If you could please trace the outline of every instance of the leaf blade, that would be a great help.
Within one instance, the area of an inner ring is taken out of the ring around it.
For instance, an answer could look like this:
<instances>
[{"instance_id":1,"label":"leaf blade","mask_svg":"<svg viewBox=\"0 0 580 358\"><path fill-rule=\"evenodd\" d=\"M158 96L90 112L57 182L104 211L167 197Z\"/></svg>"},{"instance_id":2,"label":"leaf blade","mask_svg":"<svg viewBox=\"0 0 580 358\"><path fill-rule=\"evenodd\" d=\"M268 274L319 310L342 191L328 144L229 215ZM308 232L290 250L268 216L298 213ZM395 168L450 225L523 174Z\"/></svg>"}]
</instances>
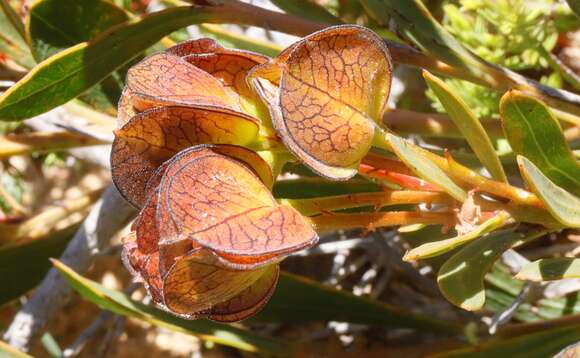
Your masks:
<instances>
[{"instance_id":1,"label":"leaf blade","mask_svg":"<svg viewBox=\"0 0 580 358\"><path fill-rule=\"evenodd\" d=\"M466 310L473 311L481 309L485 302L484 276L489 270L502 253L525 238L517 233L503 231L489 234L471 243L449 258L441 267L438 274L437 281L442 294L453 304Z\"/></svg>"},{"instance_id":2,"label":"leaf blade","mask_svg":"<svg viewBox=\"0 0 580 358\"><path fill-rule=\"evenodd\" d=\"M516 91L510 91L503 96L500 102L500 112L505 136L515 153L526 157L544 173L552 182L575 195L580 196L580 168L565 140L560 125L547 107L540 101Z\"/></svg>"},{"instance_id":3,"label":"leaf blade","mask_svg":"<svg viewBox=\"0 0 580 358\"><path fill-rule=\"evenodd\" d=\"M214 9L200 7L178 7L157 12L119 25L104 33L91 42L84 42L62 51L39 64L21 80L0 97L0 120L21 120L47 111L72 99L85 91L131 60L141 52L171 32L185 26L209 20L216 14Z\"/></svg>"},{"instance_id":4,"label":"leaf blade","mask_svg":"<svg viewBox=\"0 0 580 358\"><path fill-rule=\"evenodd\" d=\"M423 76L428 85L434 92L455 124L459 129L480 161L491 174L494 179L502 182L507 183L507 178L500 160L489 137L486 132L481 123L463 100L458 96L454 94L447 84L424 69Z\"/></svg>"},{"instance_id":5,"label":"leaf blade","mask_svg":"<svg viewBox=\"0 0 580 358\"><path fill-rule=\"evenodd\" d=\"M539 358L550 357L557 353L566 346L575 342L580 339L580 330L578 325L566 327L559 327L535 333L518 336L511 338L490 340L474 346L470 346L447 352L436 354L432 358L458 358L463 357L468 358L503 357L526 358Z\"/></svg>"},{"instance_id":6,"label":"leaf blade","mask_svg":"<svg viewBox=\"0 0 580 358\"><path fill-rule=\"evenodd\" d=\"M515 277L516 279L540 282L565 279L570 278L580 278L580 259L566 257L564 258L540 259L525 265Z\"/></svg>"},{"instance_id":7,"label":"leaf blade","mask_svg":"<svg viewBox=\"0 0 580 358\"><path fill-rule=\"evenodd\" d=\"M377 325L389 327L404 327L447 334L460 331L461 326L435 318L416 314L382 303L331 288L309 279L299 276L283 272L280 276L277 290L266 307L253 320L264 322L289 322L300 323L316 321L325 321L336 320L356 323Z\"/></svg>"},{"instance_id":8,"label":"leaf blade","mask_svg":"<svg viewBox=\"0 0 580 358\"><path fill-rule=\"evenodd\" d=\"M424 259L444 254L464 244L501 227L506 224L509 216L504 212L500 212L499 214L481 224L471 232L448 239L426 243L414 248L406 253L402 259L405 261Z\"/></svg>"},{"instance_id":9,"label":"leaf blade","mask_svg":"<svg viewBox=\"0 0 580 358\"><path fill-rule=\"evenodd\" d=\"M416 149L414 145L399 137L391 134L387 134L387 140L391 145L396 154L411 170L424 179L440 187L457 200L461 202L466 201L467 195L463 189L458 186L435 164L428 158L422 155L420 151Z\"/></svg>"},{"instance_id":10,"label":"leaf blade","mask_svg":"<svg viewBox=\"0 0 580 358\"><path fill-rule=\"evenodd\" d=\"M65 279L81 296L103 308L117 314L123 315L184 333L198 335L209 341L234 347L245 351L270 353L280 355L286 355L291 353L291 347L275 340L259 336L252 333L229 325L206 321L189 321L174 316L168 313L132 300L121 292L108 289L95 282L81 276L59 261L53 260L54 267L62 274Z\"/></svg>"},{"instance_id":11,"label":"leaf blade","mask_svg":"<svg viewBox=\"0 0 580 358\"><path fill-rule=\"evenodd\" d=\"M580 227L580 199L558 186L542 173L542 171L528 159L522 156L518 156L517 161L523 178L526 183L532 190L543 202L546 206L548 210L558 221L567 226L572 227Z\"/></svg>"}]
</instances>

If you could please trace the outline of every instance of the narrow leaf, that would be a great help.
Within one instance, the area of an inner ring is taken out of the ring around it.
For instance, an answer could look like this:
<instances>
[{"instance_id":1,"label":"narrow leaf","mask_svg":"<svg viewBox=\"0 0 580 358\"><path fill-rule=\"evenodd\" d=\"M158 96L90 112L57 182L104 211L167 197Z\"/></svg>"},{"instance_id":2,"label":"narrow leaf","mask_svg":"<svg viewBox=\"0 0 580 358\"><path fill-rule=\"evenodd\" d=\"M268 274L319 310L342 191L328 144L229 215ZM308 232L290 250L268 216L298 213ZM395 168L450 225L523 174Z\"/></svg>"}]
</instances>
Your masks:
<instances>
[{"instance_id":1,"label":"narrow leaf","mask_svg":"<svg viewBox=\"0 0 580 358\"><path fill-rule=\"evenodd\" d=\"M49 258L54 257L59 257L79 225L73 225L73 226L56 234L18 246L0 248L0 288L0 305L11 301L23 295L37 285L45 275L51 266Z\"/></svg>"},{"instance_id":2,"label":"narrow leaf","mask_svg":"<svg viewBox=\"0 0 580 358\"><path fill-rule=\"evenodd\" d=\"M548 108L540 101L516 91L510 91L503 96L500 103L500 111L504 133L515 153L526 157L546 175L555 184L575 195L580 196L580 167L566 142L560 125Z\"/></svg>"},{"instance_id":3,"label":"narrow leaf","mask_svg":"<svg viewBox=\"0 0 580 358\"><path fill-rule=\"evenodd\" d=\"M441 266L437 279L439 287L443 295L452 303L466 310L473 311L481 309L485 302L484 276L491 268L494 263L500 256L505 251L525 238L517 233L503 231L491 233L473 242L455 254Z\"/></svg>"},{"instance_id":4,"label":"narrow leaf","mask_svg":"<svg viewBox=\"0 0 580 358\"><path fill-rule=\"evenodd\" d=\"M563 224L570 227L580 227L580 199L557 185L541 172L542 171L529 160L522 156L518 156L517 159L521 174L527 184L532 190L545 204L547 208L554 217Z\"/></svg>"},{"instance_id":5,"label":"narrow leaf","mask_svg":"<svg viewBox=\"0 0 580 358\"><path fill-rule=\"evenodd\" d=\"M263 322L286 322L301 323L317 321L342 321L354 323L377 325L388 327L399 327L412 328L429 332L438 332L444 334L449 334L461 330L459 325L430 316L415 314L387 304L362 297L357 296L325 286L309 279L283 272L280 277L277 289L267 306L253 319Z\"/></svg>"},{"instance_id":6,"label":"narrow leaf","mask_svg":"<svg viewBox=\"0 0 580 358\"><path fill-rule=\"evenodd\" d=\"M0 52L6 55L18 64L26 68L34 67L34 60L31 55L28 45L25 40L23 24L18 16L10 5L7 0L0 0Z\"/></svg>"},{"instance_id":7,"label":"narrow leaf","mask_svg":"<svg viewBox=\"0 0 580 358\"><path fill-rule=\"evenodd\" d=\"M38 63L59 52L79 43L92 40L105 31L116 25L123 23L130 18L124 10L105 0L87 0L83 1L67 0L41 0L33 3L31 7L27 25L27 35L30 40L30 44L33 55ZM122 68L100 82L81 95L80 99L97 109L112 115L116 114L117 103L120 97L127 68Z\"/></svg>"},{"instance_id":8,"label":"narrow leaf","mask_svg":"<svg viewBox=\"0 0 580 358\"><path fill-rule=\"evenodd\" d=\"M172 315L166 312L133 300L121 292L108 289L97 283L81 276L59 261L54 259L53 263L71 286L82 296L102 308L112 312L172 330L187 334L199 336L205 340L237 348L246 351L267 353L279 355L286 355L291 354L292 350L290 346L268 338L262 337L248 331L228 325L204 320L185 320Z\"/></svg>"},{"instance_id":9,"label":"narrow leaf","mask_svg":"<svg viewBox=\"0 0 580 358\"><path fill-rule=\"evenodd\" d=\"M494 179L506 183L507 179L499 158L488 135L479 120L463 100L453 92L445 82L433 75L427 71L423 71L423 76L428 85L434 92L455 124L463 135L478 158L491 174Z\"/></svg>"},{"instance_id":10,"label":"narrow leaf","mask_svg":"<svg viewBox=\"0 0 580 358\"><path fill-rule=\"evenodd\" d=\"M336 17L329 12L322 6L312 0L272 0L273 3L285 12L302 18L329 24L339 24L343 22L340 19Z\"/></svg>"},{"instance_id":11,"label":"narrow leaf","mask_svg":"<svg viewBox=\"0 0 580 358\"><path fill-rule=\"evenodd\" d=\"M129 17L124 10L107 1L99 0L85 0L81 2L73 0L41 0L36 2L31 6L27 27L27 35L31 42L31 48L35 59L39 62L67 48L82 42L88 41L94 38L111 27L127 21Z\"/></svg>"},{"instance_id":12,"label":"narrow leaf","mask_svg":"<svg viewBox=\"0 0 580 358\"><path fill-rule=\"evenodd\" d=\"M33 357L23 352L19 351L15 348L0 340L0 357L5 358L33 358Z\"/></svg>"},{"instance_id":13,"label":"narrow leaf","mask_svg":"<svg viewBox=\"0 0 580 358\"><path fill-rule=\"evenodd\" d=\"M8 0L0 0L0 6L1 10L6 18L9 22L13 29L18 33L19 37L19 41L25 43L26 40L24 28L24 25L18 15L14 10L10 4Z\"/></svg>"},{"instance_id":14,"label":"narrow leaf","mask_svg":"<svg viewBox=\"0 0 580 358\"><path fill-rule=\"evenodd\" d=\"M26 76L0 97L0 120L22 120L47 111L72 99L100 81L168 34L184 26L207 21L215 15L215 9L200 7L179 7L158 12L124 23L104 33L91 42L84 42L69 48L49 58L38 65Z\"/></svg>"},{"instance_id":15,"label":"narrow leaf","mask_svg":"<svg viewBox=\"0 0 580 358\"><path fill-rule=\"evenodd\" d=\"M580 259L572 258L553 258L551 259L541 259L530 263L524 266L521 271L514 277L521 280L526 280L539 282L565 279L570 278L580 278Z\"/></svg>"},{"instance_id":16,"label":"narrow leaf","mask_svg":"<svg viewBox=\"0 0 580 358\"><path fill-rule=\"evenodd\" d=\"M227 47L241 49L259 53L272 57L273 57L279 54L283 48L276 43L253 38L239 33L228 30L219 25L205 24L199 26L201 33L218 41L222 46Z\"/></svg>"},{"instance_id":17,"label":"narrow leaf","mask_svg":"<svg viewBox=\"0 0 580 358\"><path fill-rule=\"evenodd\" d=\"M438 186L450 195L457 200L462 202L466 200L467 195L464 190L458 186L435 164L429 159L422 155L418 149L411 143L397 136L391 134L387 134L387 139L398 157L416 174L427 181Z\"/></svg>"},{"instance_id":18,"label":"narrow leaf","mask_svg":"<svg viewBox=\"0 0 580 358\"><path fill-rule=\"evenodd\" d=\"M481 236L497 229L505 225L509 219L509 215L503 211L480 225L474 230L466 234L443 240L426 243L411 250L404 255L403 260L406 261L416 260L428 258L440 255L450 251L460 246Z\"/></svg>"},{"instance_id":19,"label":"narrow leaf","mask_svg":"<svg viewBox=\"0 0 580 358\"><path fill-rule=\"evenodd\" d=\"M552 357L562 349L580 339L580 327L577 325L566 327L558 327L535 333L518 336L513 338L501 339L493 339L474 346L470 346L447 352L437 354L430 356L433 358L459 358L463 357L468 358L505 357L516 358L539 358Z\"/></svg>"}]
</instances>

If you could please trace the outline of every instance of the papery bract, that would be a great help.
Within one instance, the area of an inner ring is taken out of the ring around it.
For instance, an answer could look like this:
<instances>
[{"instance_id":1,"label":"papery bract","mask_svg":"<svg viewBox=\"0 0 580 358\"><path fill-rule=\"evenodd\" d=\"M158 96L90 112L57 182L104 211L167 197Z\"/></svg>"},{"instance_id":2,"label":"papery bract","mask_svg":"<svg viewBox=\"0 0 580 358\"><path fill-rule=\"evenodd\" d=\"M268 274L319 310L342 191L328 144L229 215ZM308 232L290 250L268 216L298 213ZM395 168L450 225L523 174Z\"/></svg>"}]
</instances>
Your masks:
<instances>
[{"instance_id":1,"label":"papery bract","mask_svg":"<svg viewBox=\"0 0 580 358\"><path fill-rule=\"evenodd\" d=\"M160 167L148 180L149 198L134 224L132 236L126 241L124 252L125 262L134 275L146 284L154 301L169 311L187 318L205 317L222 321L240 320L254 313L262 307L273 292L279 271L278 262L291 253L314 244L318 239L309 222L294 209L277 203L262 178L272 181L264 172L266 165L258 155L242 147L223 145L199 145L182 151Z\"/></svg>"},{"instance_id":2,"label":"papery bract","mask_svg":"<svg viewBox=\"0 0 580 358\"><path fill-rule=\"evenodd\" d=\"M361 159L369 150L373 140L376 122L381 121L390 89L391 77L391 60L387 48L381 39L371 31L359 26L344 25L328 28L308 36L289 47L276 58L265 64L254 67L248 78L268 105L274 126L289 150L320 175L332 179L345 180L355 175Z\"/></svg>"},{"instance_id":3,"label":"papery bract","mask_svg":"<svg viewBox=\"0 0 580 358\"><path fill-rule=\"evenodd\" d=\"M181 150L197 144L209 143L246 145L256 139L260 126L259 115L264 112L260 101L244 80L250 68L267 61L266 57L246 51L225 49L209 38L180 43L164 52L150 56L131 68L128 72L126 85L119 104L119 125L112 148L111 161L113 180L123 196L134 205L141 207L146 199L145 185L157 167Z\"/></svg>"}]
</instances>

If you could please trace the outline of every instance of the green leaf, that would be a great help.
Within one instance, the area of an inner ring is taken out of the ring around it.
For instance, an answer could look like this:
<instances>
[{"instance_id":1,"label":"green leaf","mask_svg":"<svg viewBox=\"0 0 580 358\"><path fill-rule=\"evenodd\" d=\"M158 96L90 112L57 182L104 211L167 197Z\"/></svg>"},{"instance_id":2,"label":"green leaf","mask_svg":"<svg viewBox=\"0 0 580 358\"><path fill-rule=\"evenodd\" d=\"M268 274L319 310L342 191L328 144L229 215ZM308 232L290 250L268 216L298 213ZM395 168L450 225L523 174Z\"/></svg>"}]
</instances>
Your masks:
<instances>
[{"instance_id":1,"label":"green leaf","mask_svg":"<svg viewBox=\"0 0 580 358\"><path fill-rule=\"evenodd\" d=\"M109 2L98 0L85 0L81 2L73 0L41 0L34 3L30 10L27 26L27 34L31 41L30 45L35 59L40 62L65 49L79 43L91 40L110 28L128 20L129 18L125 11Z\"/></svg>"},{"instance_id":2,"label":"green leaf","mask_svg":"<svg viewBox=\"0 0 580 358\"><path fill-rule=\"evenodd\" d=\"M33 358L33 357L23 352L19 351L15 348L14 348L3 341L0 340L0 357L5 358Z\"/></svg>"},{"instance_id":3,"label":"green leaf","mask_svg":"<svg viewBox=\"0 0 580 358\"><path fill-rule=\"evenodd\" d=\"M580 278L580 259L566 257L566 258L541 259L527 264L521 270L515 277L520 280L526 280L540 282L558 280L569 278Z\"/></svg>"},{"instance_id":4,"label":"green leaf","mask_svg":"<svg viewBox=\"0 0 580 358\"><path fill-rule=\"evenodd\" d=\"M272 0L270 1L285 12L302 18L323 23L334 24L342 24L341 20L330 13L323 7L312 0Z\"/></svg>"},{"instance_id":5,"label":"green leaf","mask_svg":"<svg viewBox=\"0 0 580 358\"><path fill-rule=\"evenodd\" d=\"M566 0L569 6L572 10L577 16L580 16L580 0Z\"/></svg>"},{"instance_id":6,"label":"green leaf","mask_svg":"<svg viewBox=\"0 0 580 358\"><path fill-rule=\"evenodd\" d=\"M0 97L0 120L22 120L45 112L74 98L102 80L114 71L127 63L166 35L182 27L210 20L216 16L216 10L209 7L177 7L150 14L121 24L102 34L92 41L81 43L58 53L39 64L21 80Z\"/></svg>"},{"instance_id":7,"label":"green leaf","mask_svg":"<svg viewBox=\"0 0 580 358\"><path fill-rule=\"evenodd\" d=\"M276 291L267 306L253 319L257 321L268 322L302 323L316 321L341 321L390 327L399 327L412 328L424 331L446 334L453 334L461 331L462 327L454 323L432 317L415 314L393 306L349 293L331 288L306 278L282 272Z\"/></svg>"},{"instance_id":8,"label":"green leaf","mask_svg":"<svg viewBox=\"0 0 580 358\"><path fill-rule=\"evenodd\" d=\"M415 248L406 253L403 258L404 261L418 260L432 257L444 254L460 246L481 236L497 229L503 226L508 222L509 216L504 212L500 212L500 213L484 222L472 231L471 232L448 239L426 243Z\"/></svg>"},{"instance_id":9,"label":"green leaf","mask_svg":"<svg viewBox=\"0 0 580 358\"><path fill-rule=\"evenodd\" d=\"M27 35L31 42L32 54L38 63L59 52L79 43L91 40L112 27L127 21L129 17L125 11L109 2L101 0L87 0L83 1L67 0L42 0L34 3L31 8L27 26ZM94 86L80 96L83 101L100 110L110 114L116 114L116 108L123 89L123 82L128 68L123 68Z\"/></svg>"},{"instance_id":10,"label":"green leaf","mask_svg":"<svg viewBox=\"0 0 580 358\"><path fill-rule=\"evenodd\" d=\"M11 59L20 65L26 68L31 68L34 64L34 60L31 55L28 45L26 42L24 32L24 27L20 19L8 2L8 0L0 0L0 53L4 53Z\"/></svg>"},{"instance_id":11,"label":"green leaf","mask_svg":"<svg viewBox=\"0 0 580 358\"><path fill-rule=\"evenodd\" d=\"M521 235L512 232L498 231L487 235L471 243L448 259L440 268L437 279L439 287L443 295L452 303L466 310L473 311L481 309L485 302L484 276L489 271L496 260L500 257L502 253L521 241L535 238L535 236L525 238Z\"/></svg>"},{"instance_id":12,"label":"green leaf","mask_svg":"<svg viewBox=\"0 0 580 358\"><path fill-rule=\"evenodd\" d=\"M458 358L462 357L469 358L507 357L514 358L540 358L551 357L565 347L580 340L580 326L559 327L550 329L530 334L521 335L513 338L496 338L480 344L442 353L431 355L432 358Z\"/></svg>"},{"instance_id":13,"label":"green leaf","mask_svg":"<svg viewBox=\"0 0 580 358\"><path fill-rule=\"evenodd\" d=\"M500 112L505 135L515 153L524 156L534 163L547 177L557 185L577 196L580 196L580 167L567 144L559 124L547 107L540 101L516 91L510 91L503 96L500 103Z\"/></svg>"},{"instance_id":14,"label":"green leaf","mask_svg":"<svg viewBox=\"0 0 580 358\"><path fill-rule=\"evenodd\" d=\"M199 26L200 32L207 36L212 38L219 42L223 46L233 48L242 49L263 54L274 58L283 48L276 43L259 40L233 31L229 31L218 25L204 24Z\"/></svg>"},{"instance_id":15,"label":"green leaf","mask_svg":"<svg viewBox=\"0 0 580 358\"><path fill-rule=\"evenodd\" d=\"M424 70L423 76L428 85L438 98L448 114L463 135L478 158L487 169L495 180L507 183L507 178L498 156L491 141L481 123L463 100L459 96L455 95L445 82L428 72Z\"/></svg>"},{"instance_id":16,"label":"green leaf","mask_svg":"<svg viewBox=\"0 0 580 358\"><path fill-rule=\"evenodd\" d=\"M19 36L19 40L25 43L26 39L25 35L24 26L20 18L9 3L9 0L0 0L0 8L6 19L10 24L12 28ZM5 26L7 25L2 25Z\"/></svg>"},{"instance_id":17,"label":"green leaf","mask_svg":"<svg viewBox=\"0 0 580 358\"><path fill-rule=\"evenodd\" d=\"M19 246L0 248L0 288L0 305L16 299L37 285L42 279L51 266L49 258L59 257L64 250L68 242L78 227L78 225L74 225L49 237L35 240Z\"/></svg>"},{"instance_id":18,"label":"green leaf","mask_svg":"<svg viewBox=\"0 0 580 358\"><path fill-rule=\"evenodd\" d=\"M580 226L580 199L558 186L545 175L529 160L522 156L518 156L517 160L522 176L527 184L531 189L544 203L550 212L558 221L567 226L576 228Z\"/></svg>"},{"instance_id":19,"label":"green leaf","mask_svg":"<svg viewBox=\"0 0 580 358\"><path fill-rule=\"evenodd\" d=\"M391 145L395 153L412 171L425 180L438 186L458 201L462 202L466 200L467 196L464 190L458 186L435 164L431 160L424 156L416 146L405 140L397 136L391 134L387 134L387 140Z\"/></svg>"},{"instance_id":20,"label":"green leaf","mask_svg":"<svg viewBox=\"0 0 580 358\"><path fill-rule=\"evenodd\" d=\"M287 179L277 180L273 188L273 193L276 198L297 199L312 198L353 193L374 192L382 191L382 187L372 182L364 180L352 179L348 181L339 182L335 181L329 181L319 177L315 178L307 178L301 177L297 179Z\"/></svg>"},{"instance_id":21,"label":"green leaf","mask_svg":"<svg viewBox=\"0 0 580 358\"><path fill-rule=\"evenodd\" d=\"M245 351L266 353L280 355L290 355L293 350L291 346L275 340L259 336L252 332L229 325L203 320L185 320L158 309L133 300L123 293L118 291L108 289L97 283L81 276L59 261L53 259L53 263L74 290L86 299L94 303L103 309L161 327L187 334L198 336L205 340L237 348Z\"/></svg>"}]
</instances>

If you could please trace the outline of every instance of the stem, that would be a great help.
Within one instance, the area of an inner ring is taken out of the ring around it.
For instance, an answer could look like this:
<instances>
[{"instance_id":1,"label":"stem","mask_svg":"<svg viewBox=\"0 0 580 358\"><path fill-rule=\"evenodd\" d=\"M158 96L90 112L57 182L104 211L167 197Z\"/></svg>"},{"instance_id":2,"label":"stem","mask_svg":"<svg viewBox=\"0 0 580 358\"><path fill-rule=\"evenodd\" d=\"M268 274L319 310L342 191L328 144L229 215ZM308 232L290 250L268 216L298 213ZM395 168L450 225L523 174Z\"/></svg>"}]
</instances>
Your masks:
<instances>
[{"instance_id":1,"label":"stem","mask_svg":"<svg viewBox=\"0 0 580 358\"><path fill-rule=\"evenodd\" d=\"M0 234L1 239L0 243L4 243L3 247L19 245L31 241L35 240L47 235L53 231L59 222L70 217L74 213L87 209L91 205L99 198L104 188L101 188L76 198L68 200L56 205L47 208L37 215L19 224L0 226Z\"/></svg>"},{"instance_id":2,"label":"stem","mask_svg":"<svg viewBox=\"0 0 580 358\"><path fill-rule=\"evenodd\" d=\"M443 114L425 113L416 112L402 109L391 109L386 112L383 117L383 124L392 131L401 134L415 134L427 137L458 138L465 138L448 116ZM504 136L499 121L490 119L484 120L480 121L484 127L487 134L492 138L500 138Z\"/></svg>"},{"instance_id":3,"label":"stem","mask_svg":"<svg viewBox=\"0 0 580 358\"><path fill-rule=\"evenodd\" d=\"M576 90L580 90L580 77L554 54L548 51L541 45L537 47L537 48L546 60L552 69L558 73Z\"/></svg>"},{"instance_id":4,"label":"stem","mask_svg":"<svg viewBox=\"0 0 580 358\"><path fill-rule=\"evenodd\" d=\"M16 155L27 154L33 152L44 152L64 150L71 148L105 144L105 142L79 134L71 132L32 132L34 133L16 134L10 134L0 138L0 159L7 158Z\"/></svg>"},{"instance_id":5,"label":"stem","mask_svg":"<svg viewBox=\"0 0 580 358\"><path fill-rule=\"evenodd\" d=\"M25 215L27 211L26 210L3 186L0 186L0 198L2 198L9 206L12 211L20 215Z\"/></svg>"},{"instance_id":6,"label":"stem","mask_svg":"<svg viewBox=\"0 0 580 358\"><path fill-rule=\"evenodd\" d=\"M135 210L118 193L114 187L109 187L103 194L101 199L93 208L59 259L76 272L83 274L87 271L96 256L102 248L107 246L112 237L134 216ZM70 286L56 269L52 268L14 318L12 322L5 332L2 339L11 345L21 350L28 350L31 342L43 331L48 323L55 319L66 302L72 290Z\"/></svg>"},{"instance_id":7,"label":"stem","mask_svg":"<svg viewBox=\"0 0 580 358\"><path fill-rule=\"evenodd\" d=\"M284 49L275 43L255 39L251 37L227 30L218 25L203 24L199 26L202 33L207 33L218 39L223 39L232 44L237 48L239 48L255 52L261 53L268 56L275 56Z\"/></svg>"},{"instance_id":8,"label":"stem","mask_svg":"<svg viewBox=\"0 0 580 358\"><path fill-rule=\"evenodd\" d=\"M466 80L492 88L502 92L511 89L518 89L544 101L551 106L559 108L575 119L576 124L580 122L580 100L580 96L570 92L543 85L538 82L525 77L508 69L484 62L484 67L488 75L484 78L470 73L462 69L450 66L434 58L424 54L407 45L388 40L384 40L394 61L403 64L426 69L433 72ZM219 4L209 6L216 9L215 16L209 18L208 22L215 23L233 23L241 25L251 25L303 37L331 25L313 21L286 14L269 10L235 0L221 0Z\"/></svg>"},{"instance_id":9,"label":"stem","mask_svg":"<svg viewBox=\"0 0 580 358\"><path fill-rule=\"evenodd\" d=\"M414 173L405 165L400 161L396 159L392 159L378 153L374 152L370 152L362 159L361 163L372 167L375 169L377 169L395 172L407 175L414 175Z\"/></svg>"},{"instance_id":10,"label":"stem","mask_svg":"<svg viewBox=\"0 0 580 358\"><path fill-rule=\"evenodd\" d=\"M453 199L444 193L417 191L396 191L388 190L383 192L361 193L340 195L306 199L282 199L281 201L293 207L306 216L311 216L330 211L370 206L374 206L377 210L383 207L387 206L403 204L436 204L453 205Z\"/></svg>"},{"instance_id":11,"label":"stem","mask_svg":"<svg viewBox=\"0 0 580 358\"><path fill-rule=\"evenodd\" d=\"M455 181L462 183L470 187L502 197L509 199L515 204L520 205L528 205L540 208L544 208L544 204L534 194L520 188L515 187L505 183L486 178L453 160L451 156L444 158L436 154L417 146L414 147L424 156L430 160ZM380 146L381 148L392 152L390 144L386 137L387 133L382 128L376 128L374 145Z\"/></svg>"},{"instance_id":12,"label":"stem","mask_svg":"<svg viewBox=\"0 0 580 358\"><path fill-rule=\"evenodd\" d=\"M418 211L414 212L406 211L396 211L394 212L360 213L352 214L324 214L310 218L311 222L314 226L317 232L321 233L342 230L360 228L371 230L384 227L415 224L437 225L437 224L450 226L455 224L455 212L426 212Z\"/></svg>"}]
</instances>

